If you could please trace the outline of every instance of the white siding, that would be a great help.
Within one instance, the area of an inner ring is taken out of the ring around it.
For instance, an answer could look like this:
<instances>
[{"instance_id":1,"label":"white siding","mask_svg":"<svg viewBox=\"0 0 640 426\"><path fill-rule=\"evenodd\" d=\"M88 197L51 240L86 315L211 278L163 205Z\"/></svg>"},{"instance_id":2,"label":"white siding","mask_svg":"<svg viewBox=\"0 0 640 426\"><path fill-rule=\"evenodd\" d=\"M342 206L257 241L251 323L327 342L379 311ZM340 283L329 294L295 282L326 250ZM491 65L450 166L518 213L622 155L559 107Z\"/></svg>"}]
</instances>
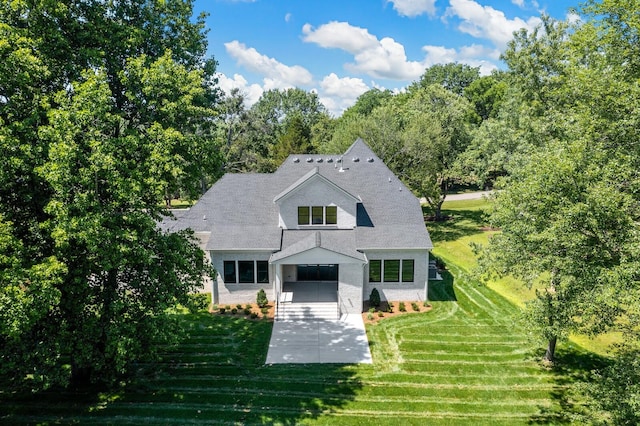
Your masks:
<instances>
[{"instance_id":1,"label":"white siding","mask_svg":"<svg viewBox=\"0 0 640 426\"><path fill-rule=\"evenodd\" d=\"M353 229L356 225L356 201L347 194L335 187L320 179L309 178L310 180L301 185L289 195L279 201L279 226L285 229L310 229L314 228ZM316 225L298 226L298 206L337 206L337 225L320 226Z\"/></svg>"},{"instance_id":2,"label":"white siding","mask_svg":"<svg viewBox=\"0 0 640 426\"><path fill-rule=\"evenodd\" d=\"M364 264L339 264L339 277L338 290L340 307L342 314L360 314L363 309L363 293L362 289Z\"/></svg>"}]
</instances>

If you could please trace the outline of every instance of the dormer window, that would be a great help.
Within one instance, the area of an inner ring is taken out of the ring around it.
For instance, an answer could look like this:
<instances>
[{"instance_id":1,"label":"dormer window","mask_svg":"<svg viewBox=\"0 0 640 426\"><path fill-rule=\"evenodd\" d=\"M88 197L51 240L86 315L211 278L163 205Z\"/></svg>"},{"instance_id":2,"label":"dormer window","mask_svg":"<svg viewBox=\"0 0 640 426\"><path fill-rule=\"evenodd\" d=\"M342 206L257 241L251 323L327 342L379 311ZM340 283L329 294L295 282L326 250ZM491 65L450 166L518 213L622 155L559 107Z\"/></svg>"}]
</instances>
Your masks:
<instances>
[{"instance_id":1,"label":"dormer window","mask_svg":"<svg viewBox=\"0 0 640 426\"><path fill-rule=\"evenodd\" d=\"M298 225L337 225L337 206L298 206Z\"/></svg>"}]
</instances>

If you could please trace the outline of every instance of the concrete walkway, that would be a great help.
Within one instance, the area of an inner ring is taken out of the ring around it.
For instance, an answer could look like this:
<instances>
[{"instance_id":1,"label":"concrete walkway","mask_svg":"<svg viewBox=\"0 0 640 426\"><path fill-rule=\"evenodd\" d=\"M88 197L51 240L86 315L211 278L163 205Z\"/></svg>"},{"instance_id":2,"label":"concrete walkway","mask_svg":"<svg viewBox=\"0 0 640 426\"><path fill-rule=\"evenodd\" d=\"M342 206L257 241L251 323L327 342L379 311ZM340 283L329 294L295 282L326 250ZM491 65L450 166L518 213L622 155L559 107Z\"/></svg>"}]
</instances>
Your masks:
<instances>
[{"instance_id":1,"label":"concrete walkway","mask_svg":"<svg viewBox=\"0 0 640 426\"><path fill-rule=\"evenodd\" d=\"M266 364L300 363L338 363L343 364L372 363L372 360L362 316L358 314L345 315L339 320L331 320L315 319L284 321L275 321L267 355Z\"/></svg>"}]
</instances>

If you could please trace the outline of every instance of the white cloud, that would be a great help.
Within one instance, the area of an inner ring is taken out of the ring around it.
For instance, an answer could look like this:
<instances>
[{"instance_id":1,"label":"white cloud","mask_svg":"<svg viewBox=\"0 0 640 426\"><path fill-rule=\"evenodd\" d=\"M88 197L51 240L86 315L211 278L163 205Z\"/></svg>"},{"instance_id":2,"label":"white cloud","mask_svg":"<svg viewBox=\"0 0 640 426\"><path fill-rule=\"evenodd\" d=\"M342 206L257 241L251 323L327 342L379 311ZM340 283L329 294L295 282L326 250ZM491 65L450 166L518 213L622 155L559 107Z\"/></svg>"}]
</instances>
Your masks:
<instances>
[{"instance_id":1,"label":"white cloud","mask_svg":"<svg viewBox=\"0 0 640 426\"><path fill-rule=\"evenodd\" d=\"M311 73L303 67L297 65L289 66L283 64L276 60L265 55L260 54L256 49L247 47L243 44L235 40L224 44L227 52L240 65L251 71L264 76L265 87L274 88L285 88L309 85L313 80Z\"/></svg>"},{"instance_id":2,"label":"white cloud","mask_svg":"<svg viewBox=\"0 0 640 426\"><path fill-rule=\"evenodd\" d=\"M369 33L367 29L353 26L346 22L340 22L332 21L315 29L308 23L303 26L302 31L304 35L303 40L306 42L311 42L325 48L338 48L354 54L363 50L375 47L378 43L377 38Z\"/></svg>"},{"instance_id":3,"label":"white cloud","mask_svg":"<svg viewBox=\"0 0 640 426\"><path fill-rule=\"evenodd\" d=\"M479 67L480 75L487 75L499 67L490 60L498 60L500 55L500 51L496 49L476 44L464 46L457 49L453 48L447 48L443 46L433 46L429 45L422 48L426 55L425 61L425 68L438 64L445 64L455 62L465 64L474 67Z\"/></svg>"},{"instance_id":4,"label":"white cloud","mask_svg":"<svg viewBox=\"0 0 640 426\"><path fill-rule=\"evenodd\" d=\"M459 30L472 36L478 38L482 38L490 40L498 47L503 49L513 36L513 32L517 31L522 28L532 29L541 22L540 17L532 17L525 21L520 18L508 19L503 12L495 9L489 6L483 6L472 0L450 0L450 5L444 16L455 16L461 19L462 22L457 26Z\"/></svg>"},{"instance_id":5,"label":"white cloud","mask_svg":"<svg viewBox=\"0 0 640 426\"><path fill-rule=\"evenodd\" d=\"M411 80L416 78L422 73L424 66L421 62L408 61L405 52L404 47L393 39L387 37L379 40L366 29L353 26L346 22L338 22L334 21L314 29L309 23L303 26L304 41L314 43L326 48L338 48L354 55L355 63L347 64L346 68L350 71L364 73L377 78L401 80Z\"/></svg>"},{"instance_id":6,"label":"white cloud","mask_svg":"<svg viewBox=\"0 0 640 426\"><path fill-rule=\"evenodd\" d=\"M241 75L235 73L232 79L222 73L218 73L217 75L220 88L227 94L229 94L233 88L238 88L245 97L245 106L248 108L257 102L264 92L263 88L257 84L248 84L247 80Z\"/></svg>"},{"instance_id":7,"label":"white cloud","mask_svg":"<svg viewBox=\"0 0 640 426\"><path fill-rule=\"evenodd\" d=\"M292 18L292 14L291 13L287 13L284 18L285 22L290 22Z\"/></svg>"},{"instance_id":8,"label":"white cloud","mask_svg":"<svg viewBox=\"0 0 640 426\"><path fill-rule=\"evenodd\" d=\"M522 8L524 7L524 0L511 0L512 3Z\"/></svg>"},{"instance_id":9,"label":"white cloud","mask_svg":"<svg viewBox=\"0 0 640 426\"><path fill-rule=\"evenodd\" d=\"M320 82L319 99L335 117L342 114L344 110L353 105L359 96L370 89L362 79L347 77L339 78L335 73L331 73Z\"/></svg>"},{"instance_id":10,"label":"white cloud","mask_svg":"<svg viewBox=\"0 0 640 426\"><path fill-rule=\"evenodd\" d=\"M436 10L435 7L435 0L387 0L387 3L392 3L394 8L400 16L415 17L426 13L431 16L435 15Z\"/></svg>"}]
</instances>

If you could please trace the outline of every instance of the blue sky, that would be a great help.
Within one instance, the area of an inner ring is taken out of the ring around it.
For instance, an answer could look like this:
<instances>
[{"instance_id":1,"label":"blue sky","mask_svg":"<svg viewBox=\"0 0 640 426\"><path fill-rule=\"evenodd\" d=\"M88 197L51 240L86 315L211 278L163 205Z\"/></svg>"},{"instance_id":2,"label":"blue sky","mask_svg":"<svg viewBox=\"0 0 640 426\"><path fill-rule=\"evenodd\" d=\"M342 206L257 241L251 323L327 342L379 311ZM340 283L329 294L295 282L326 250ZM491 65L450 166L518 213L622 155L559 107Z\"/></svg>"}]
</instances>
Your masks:
<instances>
[{"instance_id":1,"label":"blue sky","mask_svg":"<svg viewBox=\"0 0 640 426\"><path fill-rule=\"evenodd\" d=\"M504 66L499 59L514 31L520 28L532 28L540 22L540 14L545 13L557 19L569 19L568 8L578 5L579 0L283 0L195 0L195 12L208 11L209 53L219 62L220 86L227 92L234 87L240 88L246 97L247 107L256 102L265 90L295 87L317 92L320 99L333 115L337 116L354 103L359 95L374 87L400 91L419 78L427 67L440 63L457 62L479 67L483 75Z\"/></svg>"}]
</instances>

